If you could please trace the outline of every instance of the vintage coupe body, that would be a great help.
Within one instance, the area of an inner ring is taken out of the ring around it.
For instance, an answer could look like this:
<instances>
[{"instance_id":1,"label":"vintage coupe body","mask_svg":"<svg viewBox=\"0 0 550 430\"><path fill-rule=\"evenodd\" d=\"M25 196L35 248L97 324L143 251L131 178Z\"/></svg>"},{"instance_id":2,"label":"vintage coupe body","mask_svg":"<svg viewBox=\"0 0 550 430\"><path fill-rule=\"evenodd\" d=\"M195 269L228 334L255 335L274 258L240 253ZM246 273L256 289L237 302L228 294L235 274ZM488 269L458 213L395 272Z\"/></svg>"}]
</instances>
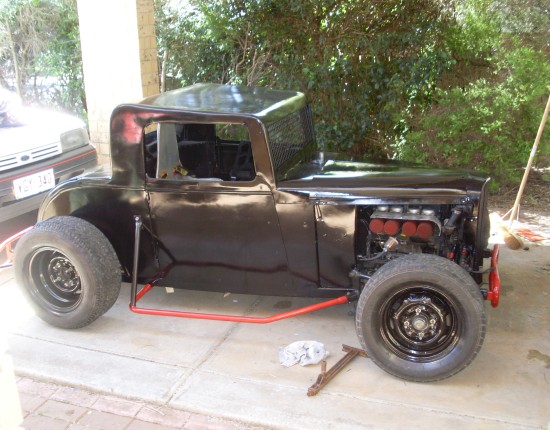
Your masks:
<instances>
[{"instance_id":1,"label":"vintage coupe body","mask_svg":"<svg viewBox=\"0 0 550 430\"><path fill-rule=\"evenodd\" d=\"M92 322L110 308L118 296L121 280L132 281L131 310L142 313L258 323L269 322L357 299L356 328L361 343L373 361L392 374L409 380L430 381L446 378L465 368L479 352L485 333L486 320L483 299L498 303L499 283L496 265L498 250L488 251L487 177L475 173L378 162L357 161L345 156L317 151L310 110L303 93L210 84L199 84L116 107L111 118L112 171L75 178L54 188L39 209L39 223L17 242L14 264L16 279L42 319L61 328L79 328ZM267 318L204 314L140 308L137 303L146 292L156 286L247 294L301 296L326 299L304 308ZM492 256L489 286L483 280L484 259Z\"/></svg>"}]
</instances>

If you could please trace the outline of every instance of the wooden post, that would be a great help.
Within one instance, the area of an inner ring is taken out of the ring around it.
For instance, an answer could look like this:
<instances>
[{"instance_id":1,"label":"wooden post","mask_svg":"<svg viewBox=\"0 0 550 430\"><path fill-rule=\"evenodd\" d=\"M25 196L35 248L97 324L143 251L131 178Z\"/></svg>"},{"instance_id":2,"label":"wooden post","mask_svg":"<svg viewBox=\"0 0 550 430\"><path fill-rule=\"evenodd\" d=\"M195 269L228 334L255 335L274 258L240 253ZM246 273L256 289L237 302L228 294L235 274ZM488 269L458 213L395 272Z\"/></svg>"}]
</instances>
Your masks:
<instances>
[{"instance_id":1,"label":"wooden post","mask_svg":"<svg viewBox=\"0 0 550 430\"><path fill-rule=\"evenodd\" d=\"M509 221L510 226L512 226L513 222L517 217L520 203L527 181L532 165L535 156L544 128L546 122L549 114L550 108L550 97L549 97L538 131L537 135L534 142L533 146L520 186L516 199L511 211Z\"/></svg>"}]
</instances>

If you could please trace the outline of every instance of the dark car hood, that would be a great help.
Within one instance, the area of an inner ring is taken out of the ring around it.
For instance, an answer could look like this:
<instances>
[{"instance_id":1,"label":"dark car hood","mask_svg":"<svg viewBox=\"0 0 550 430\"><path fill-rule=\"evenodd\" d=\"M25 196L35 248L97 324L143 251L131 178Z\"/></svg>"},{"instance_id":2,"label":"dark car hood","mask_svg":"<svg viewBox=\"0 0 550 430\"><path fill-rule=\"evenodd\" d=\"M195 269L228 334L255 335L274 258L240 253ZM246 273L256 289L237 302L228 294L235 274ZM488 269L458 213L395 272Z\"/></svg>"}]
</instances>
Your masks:
<instances>
[{"instance_id":1,"label":"dark car hood","mask_svg":"<svg viewBox=\"0 0 550 430\"><path fill-rule=\"evenodd\" d=\"M358 161L335 154L319 154L315 161L300 165L295 167L285 174L278 183L278 189L289 191L300 191L318 195L325 193L349 193L359 196L402 193L423 194L454 194L479 193L488 177L480 173L464 170L435 168L424 166L397 162L392 160L374 161Z\"/></svg>"}]
</instances>

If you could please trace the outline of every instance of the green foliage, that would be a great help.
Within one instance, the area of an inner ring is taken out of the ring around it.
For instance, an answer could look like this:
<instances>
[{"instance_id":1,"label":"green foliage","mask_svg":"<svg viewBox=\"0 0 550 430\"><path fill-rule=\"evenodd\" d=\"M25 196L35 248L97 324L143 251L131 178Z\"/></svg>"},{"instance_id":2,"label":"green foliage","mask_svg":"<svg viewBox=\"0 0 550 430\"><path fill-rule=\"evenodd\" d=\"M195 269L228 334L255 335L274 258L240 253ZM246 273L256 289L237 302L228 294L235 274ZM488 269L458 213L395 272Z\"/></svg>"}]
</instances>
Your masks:
<instances>
[{"instance_id":1,"label":"green foliage","mask_svg":"<svg viewBox=\"0 0 550 430\"><path fill-rule=\"evenodd\" d=\"M500 182L515 181L527 157L548 92L548 12L543 0L390 0L383 2L360 0L225 0L219 1L191 0L192 7L174 9L175 1L157 0L159 43L164 55L164 71L175 86L205 81L297 89L305 92L312 103L318 141L325 149L350 151L357 155L387 156L442 165L485 169ZM548 144L543 140L539 162L544 162Z\"/></svg>"},{"instance_id":2,"label":"green foliage","mask_svg":"<svg viewBox=\"0 0 550 430\"><path fill-rule=\"evenodd\" d=\"M0 84L18 92L26 103L43 104L62 108L83 114L85 109L85 105L76 0L0 0Z\"/></svg>"},{"instance_id":3,"label":"green foliage","mask_svg":"<svg viewBox=\"0 0 550 430\"><path fill-rule=\"evenodd\" d=\"M460 85L440 85L435 93L432 104L423 107L417 106L415 113L402 120L407 123L408 131L394 146L396 157L405 160L445 166L453 166L484 170L494 178L493 190L501 184L517 183L521 179L550 90L550 67L547 54L527 45L511 35L500 32L501 21L488 8L486 13L465 13L464 18L450 34L450 47L456 62L450 74L467 71L469 80L460 79ZM548 166L549 140L546 136L539 148L539 166L544 167ZM484 73L470 70L484 68Z\"/></svg>"},{"instance_id":4,"label":"green foliage","mask_svg":"<svg viewBox=\"0 0 550 430\"><path fill-rule=\"evenodd\" d=\"M451 52L453 57L456 61L486 62L490 60L495 50L500 46L501 26L501 18L498 14L489 12L495 0L476 0L472 1L458 2L456 10L456 16L457 22L450 26L445 33L445 37L449 52Z\"/></svg>"},{"instance_id":5,"label":"green foliage","mask_svg":"<svg viewBox=\"0 0 550 430\"><path fill-rule=\"evenodd\" d=\"M430 97L434 83L441 72L449 66L451 60L444 51L444 41L440 33L451 16L445 2L434 0L391 0L384 2L341 0L254 0L226 0L219 2L196 0L191 10L179 9L177 13L166 4L160 3L159 39L166 55L166 73L180 85L204 80L245 85L259 85L303 90L312 102L318 141L324 148L349 150L361 154L386 155L396 130L396 119L414 104ZM168 21L172 30L165 32Z\"/></svg>"},{"instance_id":6,"label":"green foliage","mask_svg":"<svg viewBox=\"0 0 550 430\"><path fill-rule=\"evenodd\" d=\"M81 51L77 9L75 0L56 0L55 5L55 11L57 18L45 51L36 58L35 74L42 76L47 76L55 79L55 84L50 86L42 98L42 102L68 110L85 117L86 103L84 88Z\"/></svg>"}]
</instances>

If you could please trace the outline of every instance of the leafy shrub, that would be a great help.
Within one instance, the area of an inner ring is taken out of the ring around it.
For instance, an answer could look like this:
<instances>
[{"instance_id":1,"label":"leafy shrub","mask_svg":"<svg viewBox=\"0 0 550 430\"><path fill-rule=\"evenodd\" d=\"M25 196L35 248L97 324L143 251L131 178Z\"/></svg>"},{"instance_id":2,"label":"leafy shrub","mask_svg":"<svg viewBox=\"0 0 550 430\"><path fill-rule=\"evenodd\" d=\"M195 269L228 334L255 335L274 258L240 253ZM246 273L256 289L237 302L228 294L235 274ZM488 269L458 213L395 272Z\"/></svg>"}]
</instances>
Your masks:
<instances>
[{"instance_id":1,"label":"leafy shrub","mask_svg":"<svg viewBox=\"0 0 550 430\"><path fill-rule=\"evenodd\" d=\"M0 85L12 89L18 93L26 103L53 106L84 115L86 107L84 90L76 0L0 0L0 74Z\"/></svg>"},{"instance_id":2,"label":"leafy shrub","mask_svg":"<svg viewBox=\"0 0 550 430\"><path fill-rule=\"evenodd\" d=\"M518 181L522 176L550 90L550 67L542 54L528 47L516 47L505 53L496 64L492 79L480 78L463 88L437 89L434 99L434 103L421 114L417 120L411 119L411 127L404 140L395 146L397 157L401 159L432 164L480 169L490 174L494 179L494 187ZM548 137L541 143L539 160L544 160L548 152Z\"/></svg>"},{"instance_id":3,"label":"leafy shrub","mask_svg":"<svg viewBox=\"0 0 550 430\"><path fill-rule=\"evenodd\" d=\"M540 53L548 43L531 43L535 32L544 41L548 18L535 0L390 0L383 2L340 0L226 0L219 2L196 0L181 2L182 8L175 10L176 0L157 0L158 39L164 74L176 87L204 81L294 89L304 91L312 104L318 142L324 149L347 151L359 156L388 156L408 160L486 170L496 179L495 184L517 180L526 161L548 92L549 73L548 54ZM539 163L548 152L547 136L541 147ZM513 34L521 36L522 42L514 42Z\"/></svg>"},{"instance_id":4,"label":"leafy shrub","mask_svg":"<svg viewBox=\"0 0 550 430\"><path fill-rule=\"evenodd\" d=\"M416 103L428 97L441 71L447 67L450 60L444 51L444 41L441 35L450 18L449 0L389 0L381 3L368 0L258 0L254 1L230 0L215 2L208 0L192 0L193 8L181 9L176 14L169 11L175 6L173 1L157 0L157 20L159 43L166 66L163 70L181 86L206 80L232 84L269 86L304 91L312 104L318 142L323 148L380 156L388 155L396 128L395 118Z\"/></svg>"}]
</instances>

